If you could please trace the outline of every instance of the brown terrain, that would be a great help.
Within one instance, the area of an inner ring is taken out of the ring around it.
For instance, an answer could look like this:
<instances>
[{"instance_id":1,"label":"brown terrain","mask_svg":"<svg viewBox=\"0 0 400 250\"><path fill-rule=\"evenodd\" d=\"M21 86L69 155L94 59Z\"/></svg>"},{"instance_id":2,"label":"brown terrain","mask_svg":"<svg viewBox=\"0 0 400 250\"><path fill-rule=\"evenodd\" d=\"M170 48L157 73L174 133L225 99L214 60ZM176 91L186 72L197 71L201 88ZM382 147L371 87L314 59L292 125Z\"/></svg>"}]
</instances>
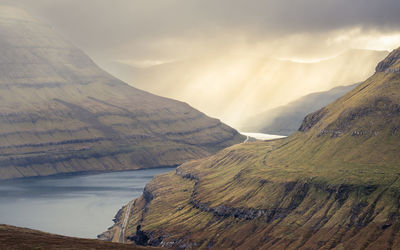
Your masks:
<instances>
[{"instance_id":1,"label":"brown terrain","mask_svg":"<svg viewBox=\"0 0 400 250\"><path fill-rule=\"evenodd\" d=\"M40 231L0 224L0 249L8 250L9 249L19 249L23 250L28 249L36 249L34 250L43 249L97 249L101 250L110 249L156 249L158 248L136 246L124 244L113 243L97 240L75 238L69 237L46 233Z\"/></svg>"}]
</instances>

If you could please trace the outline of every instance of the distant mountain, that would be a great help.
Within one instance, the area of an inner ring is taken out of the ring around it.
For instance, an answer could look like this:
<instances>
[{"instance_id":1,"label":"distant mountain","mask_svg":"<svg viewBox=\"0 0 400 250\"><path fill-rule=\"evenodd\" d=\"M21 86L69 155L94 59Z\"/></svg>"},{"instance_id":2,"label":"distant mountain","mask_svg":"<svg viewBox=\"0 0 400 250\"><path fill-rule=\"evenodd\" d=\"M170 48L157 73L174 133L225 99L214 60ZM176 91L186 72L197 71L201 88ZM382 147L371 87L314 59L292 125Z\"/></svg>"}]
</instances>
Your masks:
<instances>
[{"instance_id":1,"label":"distant mountain","mask_svg":"<svg viewBox=\"0 0 400 250\"><path fill-rule=\"evenodd\" d=\"M11 7L1 6L0 12L0 179L47 175L73 172L122 170L177 165L191 159L207 156L225 147L243 141L245 138L232 128L192 108L188 104L154 95L132 87L110 75L98 67L88 56L64 39L48 26L43 24L24 11Z\"/></svg>"},{"instance_id":2,"label":"distant mountain","mask_svg":"<svg viewBox=\"0 0 400 250\"><path fill-rule=\"evenodd\" d=\"M336 101L305 117L298 132L284 139L266 142L242 143L221 151L214 156L185 163L172 172L158 176L146 186L142 196L135 201L126 231L127 239L137 243L175 248L226 249L400 249L400 57L400 47L377 65L375 73L363 83Z\"/></svg>"},{"instance_id":3,"label":"distant mountain","mask_svg":"<svg viewBox=\"0 0 400 250\"><path fill-rule=\"evenodd\" d=\"M387 56L388 52L384 51L360 50L355 49L346 51L334 57L314 62L306 62L280 59L263 56L258 57L245 55L230 55L218 57L203 57L189 58L147 67L140 67L136 64L122 61L126 63L116 62L104 63L104 67L111 72L134 86L158 94L185 101L205 112L221 119L236 128L249 116L260 113L273 107L284 105L310 93L325 91L341 85L348 85L362 81L372 74L377 63Z\"/></svg>"},{"instance_id":4,"label":"distant mountain","mask_svg":"<svg viewBox=\"0 0 400 250\"><path fill-rule=\"evenodd\" d=\"M246 119L239 128L242 131L260 132L261 133L281 135L289 135L297 131L306 115L313 112L334 101L359 85L359 83L346 86L342 86L336 87L328 91L314 93L307 95L285 105L265 111L259 114Z\"/></svg>"}]
</instances>

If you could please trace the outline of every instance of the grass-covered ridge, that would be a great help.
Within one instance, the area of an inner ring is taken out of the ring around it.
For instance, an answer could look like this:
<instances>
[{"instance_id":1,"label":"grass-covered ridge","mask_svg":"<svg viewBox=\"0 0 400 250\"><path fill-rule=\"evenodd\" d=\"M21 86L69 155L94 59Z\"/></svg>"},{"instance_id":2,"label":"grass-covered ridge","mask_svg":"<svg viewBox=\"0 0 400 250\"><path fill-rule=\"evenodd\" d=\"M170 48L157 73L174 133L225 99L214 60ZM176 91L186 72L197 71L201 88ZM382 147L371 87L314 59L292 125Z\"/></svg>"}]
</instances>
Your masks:
<instances>
[{"instance_id":1,"label":"grass-covered ridge","mask_svg":"<svg viewBox=\"0 0 400 250\"><path fill-rule=\"evenodd\" d=\"M400 146L400 75L396 70L399 65L397 56L400 51L394 51L377 68L377 72L362 84L335 102L306 117L299 132L285 139L266 142L259 142L236 145L205 159L184 163L175 172L156 177L146 188L143 196L135 201L129 229L133 241L137 241L136 226L141 224L141 230L149 236L147 244L165 246L204 248L233 248L312 249L325 248L348 249L367 249L400 248Z\"/></svg>"}]
</instances>

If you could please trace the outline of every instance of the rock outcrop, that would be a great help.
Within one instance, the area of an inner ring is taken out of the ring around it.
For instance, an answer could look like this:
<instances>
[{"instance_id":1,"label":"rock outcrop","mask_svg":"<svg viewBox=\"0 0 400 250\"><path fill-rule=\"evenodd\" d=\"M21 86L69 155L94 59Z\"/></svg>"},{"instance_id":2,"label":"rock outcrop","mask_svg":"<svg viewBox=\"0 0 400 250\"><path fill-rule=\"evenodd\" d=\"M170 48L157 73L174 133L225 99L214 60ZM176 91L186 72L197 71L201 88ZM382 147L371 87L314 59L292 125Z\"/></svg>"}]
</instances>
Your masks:
<instances>
[{"instance_id":1,"label":"rock outcrop","mask_svg":"<svg viewBox=\"0 0 400 250\"><path fill-rule=\"evenodd\" d=\"M50 27L40 22L23 11L12 7L0 6L0 179L47 175L72 172L124 170L178 165L188 160L207 156L223 148L245 140L238 132L217 120L213 119L181 102L153 95L130 86L108 74L98 67L90 58L59 35Z\"/></svg>"},{"instance_id":2,"label":"rock outcrop","mask_svg":"<svg viewBox=\"0 0 400 250\"><path fill-rule=\"evenodd\" d=\"M378 64L376 68L376 72L393 72L396 70L393 68L392 67L397 64L399 66L400 52L399 50L394 50L382 61ZM398 67L397 69L399 69Z\"/></svg>"}]
</instances>

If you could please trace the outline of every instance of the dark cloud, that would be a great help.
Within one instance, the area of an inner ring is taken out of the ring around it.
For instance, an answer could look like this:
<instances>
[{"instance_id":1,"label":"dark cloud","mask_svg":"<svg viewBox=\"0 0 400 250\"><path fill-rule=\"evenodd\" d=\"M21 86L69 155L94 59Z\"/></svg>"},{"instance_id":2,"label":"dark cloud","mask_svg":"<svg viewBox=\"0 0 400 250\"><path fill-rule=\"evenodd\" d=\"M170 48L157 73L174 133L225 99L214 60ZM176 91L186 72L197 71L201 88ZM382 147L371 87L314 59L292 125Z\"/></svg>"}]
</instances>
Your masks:
<instances>
[{"instance_id":1,"label":"dark cloud","mask_svg":"<svg viewBox=\"0 0 400 250\"><path fill-rule=\"evenodd\" d=\"M72 40L87 49L93 51L118 46L128 41L143 42L158 39L179 38L184 37L213 36L223 33L237 32L257 35L265 37L295 33L315 33L351 27L359 27L366 30L375 29L387 31L400 30L400 0L270 0L145 0L34 0L21 0L17 2L44 18Z\"/></svg>"}]
</instances>

